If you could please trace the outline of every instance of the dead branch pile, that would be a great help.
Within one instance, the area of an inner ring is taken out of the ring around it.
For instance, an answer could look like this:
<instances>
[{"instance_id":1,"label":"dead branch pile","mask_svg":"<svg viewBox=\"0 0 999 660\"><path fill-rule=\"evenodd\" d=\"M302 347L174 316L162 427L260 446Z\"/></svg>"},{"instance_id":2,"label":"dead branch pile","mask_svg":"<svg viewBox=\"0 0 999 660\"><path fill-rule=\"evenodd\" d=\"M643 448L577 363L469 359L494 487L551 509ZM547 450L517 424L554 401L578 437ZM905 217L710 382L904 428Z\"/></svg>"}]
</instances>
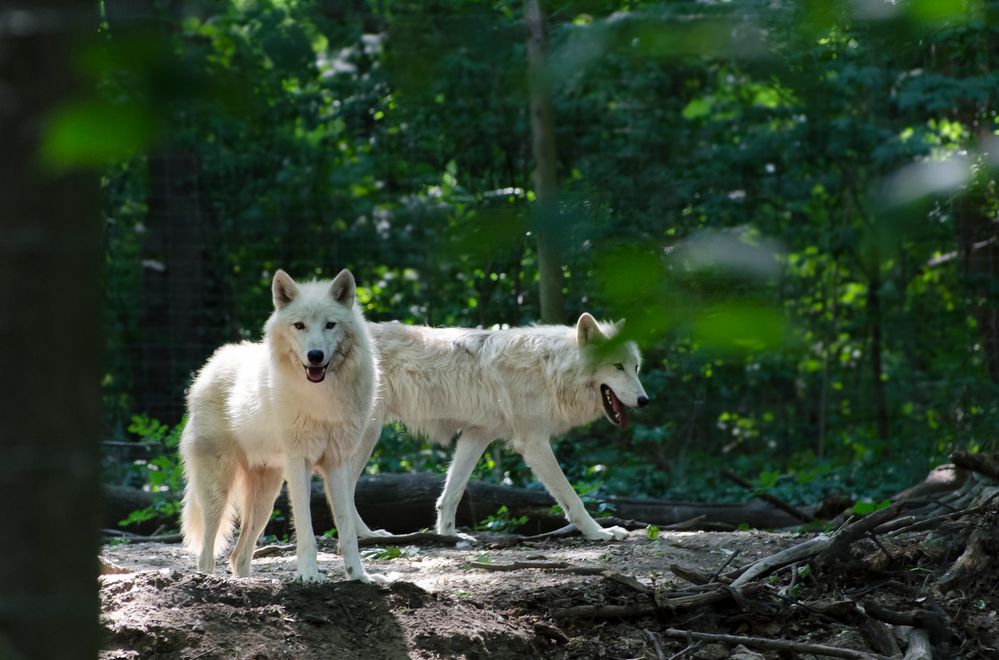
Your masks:
<instances>
[{"instance_id":1,"label":"dead branch pile","mask_svg":"<svg viewBox=\"0 0 999 660\"><path fill-rule=\"evenodd\" d=\"M903 658L907 660L938 658L999 658L999 512L999 458L954 453L954 464L935 469L926 482L899 494L890 506L861 517L844 514L822 533L806 535L800 543L760 559L733 567L735 554L711 576L674 563L669 569L684 586L677 588L676 582L651 586L636 577L558 562L527 562L505 565L472 564L472 568L495 571L534 569L602 576L590 594L603 590L612 597L551 609L548 614L556 625L567 629L604 622L641 621L642 631L649 643L649 654L657 658L776 657Z\"/></svg>"}]
</instances>

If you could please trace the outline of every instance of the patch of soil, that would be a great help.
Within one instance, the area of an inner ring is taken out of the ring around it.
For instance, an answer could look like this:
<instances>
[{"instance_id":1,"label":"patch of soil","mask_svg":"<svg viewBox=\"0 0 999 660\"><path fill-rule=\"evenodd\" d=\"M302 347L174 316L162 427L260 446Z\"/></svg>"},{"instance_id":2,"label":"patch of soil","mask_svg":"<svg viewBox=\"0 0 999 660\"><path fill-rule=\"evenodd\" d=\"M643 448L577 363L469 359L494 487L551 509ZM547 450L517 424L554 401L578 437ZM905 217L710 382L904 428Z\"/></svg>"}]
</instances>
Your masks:
<instances>
[{"instance_id":1,"label":"patch of soil","mask_svg":"<svg viewBox=\"0 0 999 660\"><path fill-rule=\"evenodd\" d=\"M320 564L334 580L317 586L290 582L295 570L294 550L286 547L277 555L253 560L254 577L242 579L193 572L194 558L178 545L147 543L104 547L103 558L131 572L101 577L102 625L106 636L101 658L410 658L655 657L640 624L623 621L562 621L549 618L552 610L589 603L626 604L635 601L636 591L596 575L577 575L532 569L496 573L468 567L470 562L556 561L636 576L651 587L679 582L667 567L674 562L712 573L737 550L746 560L771 553L794 542L795 535L754 533L664 533L656 542L635 531L626 541L608 544L572 539L531 543L497 550L405 546L401 557L377 560L378 550L366 552L368 571L393 575L394 581L388 588L342 581L342 564L331 541L320 540Z\"/></svg>"},{"instance_id":2,"label":"patch of soil","mask_svg":"<svg viewBox=\"0 0 999 660\"><path fill-rule=\"evenodd\" d=\"M489 614L484 616L473 604L431 594L410 583L400 582L384 589L354 582L333 582L316 586L285 582L269 578L252 578L241 580L167 569L102 578L102 623L107 636L101 658L196 658L219 657L260 658L393 658L485 655L494 651L504 657L532 655L534 634L530 627Z\"/></svg>"},{"instance_id":3,"label":"patch of soil","mask_svg":"<svg viewBox=\"0 0 999 660\"><path fill-rule=\"evenodd\" d=\"M194 559L177 545L145 543L104 547L103 558L128 572L101 577L102 624L106 636L101 658L518 658L741 658L815 658L807 652L742 647L737 640L695 640L686 631L735 635L829 646L864 657L880 645L905 650L912 623L873 621L875 606L915 618L942 658L989 658L999 643L999 564L966 575L944 592L934 586L955 559L959 546L941 542L938 531L859 539L839 558L791 563L739 590L731 578L762 558L803 543L812 535L756 532L664 532L654 541L638 530L621 542L605 543L571 539L520 542L518 546L484 543L463 549L447 546L382 547L364 551L368 571L393 576L392 585L381 587L342 581L342 563L332 541L320 540L319 565L332 580L317 586L290 582L295 572L294 548L285 545L253 561L254 577L242 579L193 572ZM547 569L510 566L516 562L548 563ZM690 597L697 606L679 604Z\"/></svg>"}]
</instances>

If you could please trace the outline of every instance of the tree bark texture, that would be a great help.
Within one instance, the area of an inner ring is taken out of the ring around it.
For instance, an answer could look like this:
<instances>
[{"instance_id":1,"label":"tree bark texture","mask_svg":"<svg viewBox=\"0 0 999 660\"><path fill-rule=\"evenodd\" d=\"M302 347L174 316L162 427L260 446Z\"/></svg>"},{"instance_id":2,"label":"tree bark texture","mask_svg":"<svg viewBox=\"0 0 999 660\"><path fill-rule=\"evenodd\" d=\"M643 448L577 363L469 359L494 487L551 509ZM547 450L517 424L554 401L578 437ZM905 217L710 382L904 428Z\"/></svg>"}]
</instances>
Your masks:
<instances>
[{"instance_id":1,"label":"tree bark texture","mask_svg":"<svg viewBox=\"0 0 999 660\"><path fill-rule=\"evenodd\" d=\"M883 365L882 310L880 292L881 285L880 268L880 258L873 262L871 277L868 284L867 311L871 328L871 372L873 386L877 434L879 439L883 441L888 439L889 433L889 423L885 387L883 379ZM888 448L883 446L881 455L886 455Z\"/></svg>"},{"instance_id":2,"label":"tree bark texture","mask_svg":"<svg viewBox=\"0 0 999 660\"><path fill-rule=\"evenodd\" d=\"M564 304L562 292L562 268L558 235L560 228L554 116L550 82L546 69L547 40L545 23L539 0L527 0L524 11L528 35L527 42L532 148L536 166L534 178L536 201L536 217L535 228L537 243L541 316L544 323L564 324Z\"/></svg>"},{"instance_id":3,"label":"tree bark texture","mask_svg":"<svg viewBox=\"0 0 999 660\"><path fill-rule=\"evenodd\" d=\"M4 383L0 399L0 497L4 505L0 531L0 658L96 658L98 647L98 550L99 444L102 419L101 381L103 349L100 276L102 253L97 176L92 173L52 171L40 163L40 146L47 117L78 92L73 76L81 32L97 32L97 4L89 0L26 0L0 9L0 72L3 101L0 105L0 182L0 334L0 367Z\"/></svg>"},{"instance_id":4,"label":"tree bark texture","mask_svg":"<svg viewBox=\"0 0 999 660\"><path fill-rule=\"evenodd\" d=\"M964 195L955 202L954 210L962 271L967 287L976 297L971 309L976 320L988 373L993 383L999 383L999 296L995 293L999 288L999 225L990 219L980 194L972 191Z\"/></svg>"}]
</instances>

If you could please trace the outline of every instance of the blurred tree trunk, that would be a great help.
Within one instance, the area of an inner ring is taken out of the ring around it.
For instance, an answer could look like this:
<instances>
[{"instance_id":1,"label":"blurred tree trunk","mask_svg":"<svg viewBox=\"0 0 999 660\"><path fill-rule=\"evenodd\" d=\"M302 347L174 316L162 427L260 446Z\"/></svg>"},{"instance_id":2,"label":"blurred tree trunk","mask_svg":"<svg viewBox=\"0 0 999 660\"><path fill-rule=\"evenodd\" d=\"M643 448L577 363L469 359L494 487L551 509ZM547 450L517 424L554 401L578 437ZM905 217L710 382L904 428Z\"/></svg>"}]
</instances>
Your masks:
<instances>
[{"instance_id":1,"label":"blurred tree trunk","mask_svg":"<svg viewBox=\"0 0 999 660\"><path fill-rule=\"evenodd\" d=\"M889 424L883 373L882 311L880 292L881 285L880 266L880 258L874 260L868 282L867 313L871 325L870 329L871 353L871 372L873 386L876 421L876 430L878 438L883 441L888 439L889 433ZM891 450L886 446L882 446L882 456L887 455Z\"/></svg>"},{"instance_id":2,"label":"blurred tree trunk","mask_svg":"<svg viewBox=\"0 0 999 660\"><path fill-rule=\"evenodd\" d=\"M97 177L91 173L54 174L39 164L39 146L46 115L74 94L75 47L81 30L96 31L98 5L91 0L25 0L1 10L17 21L0 21L0 78L3 82L3 102L0 106L0 182L0 232L3 257L0 261L0 344L0 369L5 380L0 402L0 496L4 509L0 535L0 658L95 658L98 648L97 562L102 353L100 266L102 259Z\"/></svg>"},{"instance_id":3,"label":"blurred tree trunk","mask_svg":"<svg viewBox=\"0 0 999 660\"><path fill-rule=\"evenodd\" d=\"M533 153L536 165L534 180L536 200L536 220L535 225L538 259L541 318L545 323L561 323L565 322L562 289L562 265L560 256L558 235L559 229L558 189L553 106L552 102L550 77L546 69L546 28L539 0L528 0L525 4L525 19L528 31L527 51L530 92L530 109Z\"/></svg>"},{"instance_id":4,"label":"blurred tree trunk","mask_svg":"<svg viewBox=\"0 0 999 660\"><path fill-rule=\"evenodd\" d=\"M999 384L999 224L989 219L985 203L980 194L972 191L964 195L955 202L955 212L961 268L968 288L972 294L972 312L981 338L987 372L993 383Z\"/></svg>"}]
</instances>

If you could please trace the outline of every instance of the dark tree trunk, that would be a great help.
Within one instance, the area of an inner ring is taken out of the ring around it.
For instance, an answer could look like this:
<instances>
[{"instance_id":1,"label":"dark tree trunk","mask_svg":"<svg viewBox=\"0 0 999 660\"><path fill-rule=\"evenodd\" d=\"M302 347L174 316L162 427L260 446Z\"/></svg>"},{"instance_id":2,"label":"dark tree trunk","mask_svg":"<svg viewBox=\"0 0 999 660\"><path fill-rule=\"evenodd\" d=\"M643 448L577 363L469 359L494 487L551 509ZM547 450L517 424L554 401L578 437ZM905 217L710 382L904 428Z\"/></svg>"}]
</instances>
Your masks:
<instances>
[{"instance_id":1,"label":"dark tree trunk","mask_svg":"<svg viewBox=\"0 0 999 660\"><path fill-rule=\"evenodd\" d=\"M96 4L90 0L27 0L4 6L3 14L17 18L18 28L5 30L0 38L0 76L4 90L0 113L0 182L0 309L0 369L5 383L0 399L0 499L4 503L0 536L0 655L6 658L93 658L98 650L97 560L102 351L100 268L102 259L97 177L90 173L52 173L39 163L39 146L45 117L73 95L76 48L81 32L97 30Z\"/></svg>"},{"instance_id":2,"label":"dark tree trunk","mask_svg":"<svg viewBox=\"0 0 999 660\"><path fill-rule=\"evenodd\" d=\"M538 258L540 306L542 320L547 323L565 323L562 290L562 267L558 236L561 229L558 205L557 165L553 108L550 82L546 68L546 28L539 0L528 0L525 4L525 17L528 33L527 49L530 92L530 109L533 153L536 166L534 180L536 199L536 219L535 226Z\"/></svg>"},{"instance_id":3,"label":"dark tree trunk","mask_svg":"<svg viewBox=\"0 0 999 660\"><path fill-rule=\"evenodd\" d=\"M987 371L993 383L999 384L999 292L999 247L999 224L989 219L979 194L970 192L955 202L956 227L963 274L972 297L971 310L976 320L984 354Z\"/></svg>"},{"instance_id":4,"label":"dark tree trunk","mask_svg":"<svg viewBox=\"0 0 999 660\"><path fill-rule=\"evenodd\" d=\"M882 310L880 294L881 281L880 272L880 260L875 260L868 285L867 310L869 321L871 325L871 373L873 385L877 435L880 440L887 440L889 435L889 422L883 377L882 352L883 347L882 330ZM883 456L890 449L886 446L882 448Z\"/></svg>"}]
</instances>

